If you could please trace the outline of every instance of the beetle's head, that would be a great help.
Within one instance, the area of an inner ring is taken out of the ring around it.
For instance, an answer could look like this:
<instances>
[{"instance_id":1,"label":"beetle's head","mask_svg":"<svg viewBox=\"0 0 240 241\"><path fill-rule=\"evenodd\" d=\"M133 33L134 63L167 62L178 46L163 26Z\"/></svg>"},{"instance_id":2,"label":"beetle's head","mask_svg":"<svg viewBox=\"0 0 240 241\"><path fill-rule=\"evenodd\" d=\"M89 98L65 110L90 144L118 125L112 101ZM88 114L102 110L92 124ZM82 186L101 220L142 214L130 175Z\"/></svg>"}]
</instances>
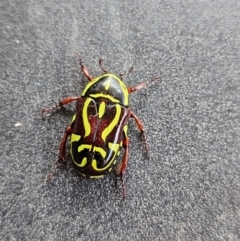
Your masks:
<instances>
[{"instance_id":1,"label":"beetle's head","mask_svg":"<svg viewBox=\"0 0 240 241\"><path fill-rule=\"evenodd\" d=\"M122 80L117 76L113 74L106 73L94 79L87 85L82 94L83 97L102 98L107 98L114 103L118 103L125 106L128 106L128 101L129 97L128 90L126 86Z\"/></svg>"}]
</instances>

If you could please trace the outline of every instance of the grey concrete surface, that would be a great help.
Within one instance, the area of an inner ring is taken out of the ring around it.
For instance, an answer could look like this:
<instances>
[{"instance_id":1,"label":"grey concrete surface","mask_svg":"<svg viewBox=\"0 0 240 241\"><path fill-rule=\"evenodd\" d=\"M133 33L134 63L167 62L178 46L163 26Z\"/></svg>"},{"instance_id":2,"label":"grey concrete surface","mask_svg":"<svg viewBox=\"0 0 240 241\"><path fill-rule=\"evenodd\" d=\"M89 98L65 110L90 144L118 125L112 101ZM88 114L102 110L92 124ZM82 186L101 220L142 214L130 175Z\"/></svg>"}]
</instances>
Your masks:
<instances>
[{"instance_id":1,"label":"grey concrete surface","mask_svg":"<svg viewBox=\"0 0 240 241\"><path fill-rule=\"evenodd\" d=\"M104 0L82 1L38 1L2 0L0 4L0 124L0 175L1 179L0 206L1 215L0 240L185 240L226 240L231 241L240 240L240 144L240 4L239 0L219 1L177 1L142 1L108 1ZM93 76L101 74L98 64L99 57L104 58L104 66L109 72L120 73L134 65L134 72L125 78L127 86L133 86L156 75L161 75L162 79L131 95L131 107L144 123L150 149L149 158L144 151L137 128L131 120L129 127L131 142L129 164L125 177L127 190L127 199L123 202L120 181L115 188L114 174L98 180L90 180L80 177L72 167L70 154L66 155L69 162L56 173L51 183L46 182L46 177L58 156L58 148L61 137L74 112L74 104L43 117L39 114L41 109L52 105L64 97L79 95L87 81L80 72L77 57L79 51Z\"/></svg>"}]
</instances>

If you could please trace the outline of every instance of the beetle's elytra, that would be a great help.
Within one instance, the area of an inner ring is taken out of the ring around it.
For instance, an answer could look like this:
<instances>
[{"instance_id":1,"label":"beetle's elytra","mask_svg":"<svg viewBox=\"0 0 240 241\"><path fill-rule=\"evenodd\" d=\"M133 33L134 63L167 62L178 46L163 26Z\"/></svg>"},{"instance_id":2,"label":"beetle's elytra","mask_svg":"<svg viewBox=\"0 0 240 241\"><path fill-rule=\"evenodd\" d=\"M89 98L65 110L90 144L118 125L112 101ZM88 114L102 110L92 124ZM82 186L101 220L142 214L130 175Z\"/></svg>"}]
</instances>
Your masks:
<instances>
[{"instance_id":1,"label":"beetle's elytra","mask_svg":"<svg viewBox=\"0 0 240 241\"><path fill-rule=\"evenodd\" d=\"M143 125L139 118L129 108L129 94L142 88L147 84L159 78L155 77L134 87L127 87L121 79L124 74L116 75L108 73L102 66L102 59L99 60L99 65L103 72L103 74L95 78L91 77L87 69L82 62L80 54L79 59L81 70L89 82L84 89L81 96L65 98L58 104L50 108L43 109L42 113L50 111L60 106L63 106L74 101L76 102L76 112L73 117L71 122L67 127L61 141L59 158L52 171L49 175L50 180L54 172L61 164L65 162L65 152L67 139L70 135L71 147L71 153L73 164L80 174L86 177L93 178L97 178L109 173L116 162L116 158L120 153L121 146L124 150L123 159L118 166L116 175L120 175L123 189L123 198L126 196L123 176L126 170L128 161L129 151L128 124L129 119L133 118L141 132L146 149L148 151ZM128 74L134 69L131 67Z\"/></svg>"}]
</instances>

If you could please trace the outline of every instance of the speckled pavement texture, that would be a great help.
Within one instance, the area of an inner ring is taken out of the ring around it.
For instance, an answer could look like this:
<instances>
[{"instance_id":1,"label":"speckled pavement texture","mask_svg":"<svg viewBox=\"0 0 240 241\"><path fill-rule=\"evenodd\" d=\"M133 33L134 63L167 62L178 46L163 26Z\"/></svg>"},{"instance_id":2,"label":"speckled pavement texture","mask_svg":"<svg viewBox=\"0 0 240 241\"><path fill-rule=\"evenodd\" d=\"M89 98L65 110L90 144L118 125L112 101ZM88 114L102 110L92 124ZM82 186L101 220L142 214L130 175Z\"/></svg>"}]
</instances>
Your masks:
<instances>
[{"instance_id":1,"label":"speckled pavement texture","mask_svg":"<svg viewBox=\"0 0 240 241\"><path fill-rule=\"evenodd\" d=\"M60 1L38 0L20 1L0 1L0 119L1 123L0 138L0 205L1 216L0 231L0 240L82 240L174 240L235 241L240 240L240 52L240 4L239 0L167 1L126 1L86 0ZM129 165L125 177L128 197L123 202L120 181L116 187L114 173L99 180L84 179L74 170L68 151L66 165L58 170L51 183L46 182L46 177L57 158L60 139L74 112L74 104L41 117L41 108L51 106L66 97L79 95L87 82L80 71L77 55L79 51L92 76L98 76L101 72L97 62L100 57L104 59L104 66L109 72L120 73L134 65L134 72L123 79L129 87L160 74L162 78L130 96L131 107L144 123L150 149L149 156L145 153L137 127L132 120L129 125L130 147Z\"/></svg>"}]
</instances>

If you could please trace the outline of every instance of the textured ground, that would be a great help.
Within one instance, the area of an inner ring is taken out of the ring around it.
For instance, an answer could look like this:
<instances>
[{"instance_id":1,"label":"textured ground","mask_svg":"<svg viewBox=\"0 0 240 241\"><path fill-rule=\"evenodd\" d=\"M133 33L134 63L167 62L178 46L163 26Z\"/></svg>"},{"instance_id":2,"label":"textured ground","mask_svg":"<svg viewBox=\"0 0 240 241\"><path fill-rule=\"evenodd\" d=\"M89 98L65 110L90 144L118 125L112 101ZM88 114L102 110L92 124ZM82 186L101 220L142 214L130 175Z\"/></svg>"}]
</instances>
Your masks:
<instances>
[{"instance_id":1,"label":"textured ground","mask_svg":"<svg viewBox=\"0 0 240 241\"><path fill-rule=\"evenodd\" d=\"M92 0L54 1L44 0L16 1L12 0L0 2L0 125L0 179L0 209L1 213L0 240L184 240L227 240L231 241L240 240L240 67L240 5L238 0L168 1L122 1ZM120 73L134 65L134 72L124 80L129 87L160 74L162 79L131 95L131 107L144 123L150 147L149 159L145 153L135 123L131 122L129 127L131 140L129 165L125 176L127 188L127 200L123 202L120 183L115 187L114 174L99 180L85 180L74 171L68 154L68 164L57 172L51 184L46 182L46 176L58 156L58 146L64 130L74 112L74 104L61 111L57 111L44 117L40 116L40 110L67 96L76 96L82 91L87 81L80 72L77 57L78 51L82 54L84 62L94 76L101 73L97 63L100 57L104 59L104 67L111 72ZM19 121L22 125L16 126Z\"/></svg>"}]
</instances>

